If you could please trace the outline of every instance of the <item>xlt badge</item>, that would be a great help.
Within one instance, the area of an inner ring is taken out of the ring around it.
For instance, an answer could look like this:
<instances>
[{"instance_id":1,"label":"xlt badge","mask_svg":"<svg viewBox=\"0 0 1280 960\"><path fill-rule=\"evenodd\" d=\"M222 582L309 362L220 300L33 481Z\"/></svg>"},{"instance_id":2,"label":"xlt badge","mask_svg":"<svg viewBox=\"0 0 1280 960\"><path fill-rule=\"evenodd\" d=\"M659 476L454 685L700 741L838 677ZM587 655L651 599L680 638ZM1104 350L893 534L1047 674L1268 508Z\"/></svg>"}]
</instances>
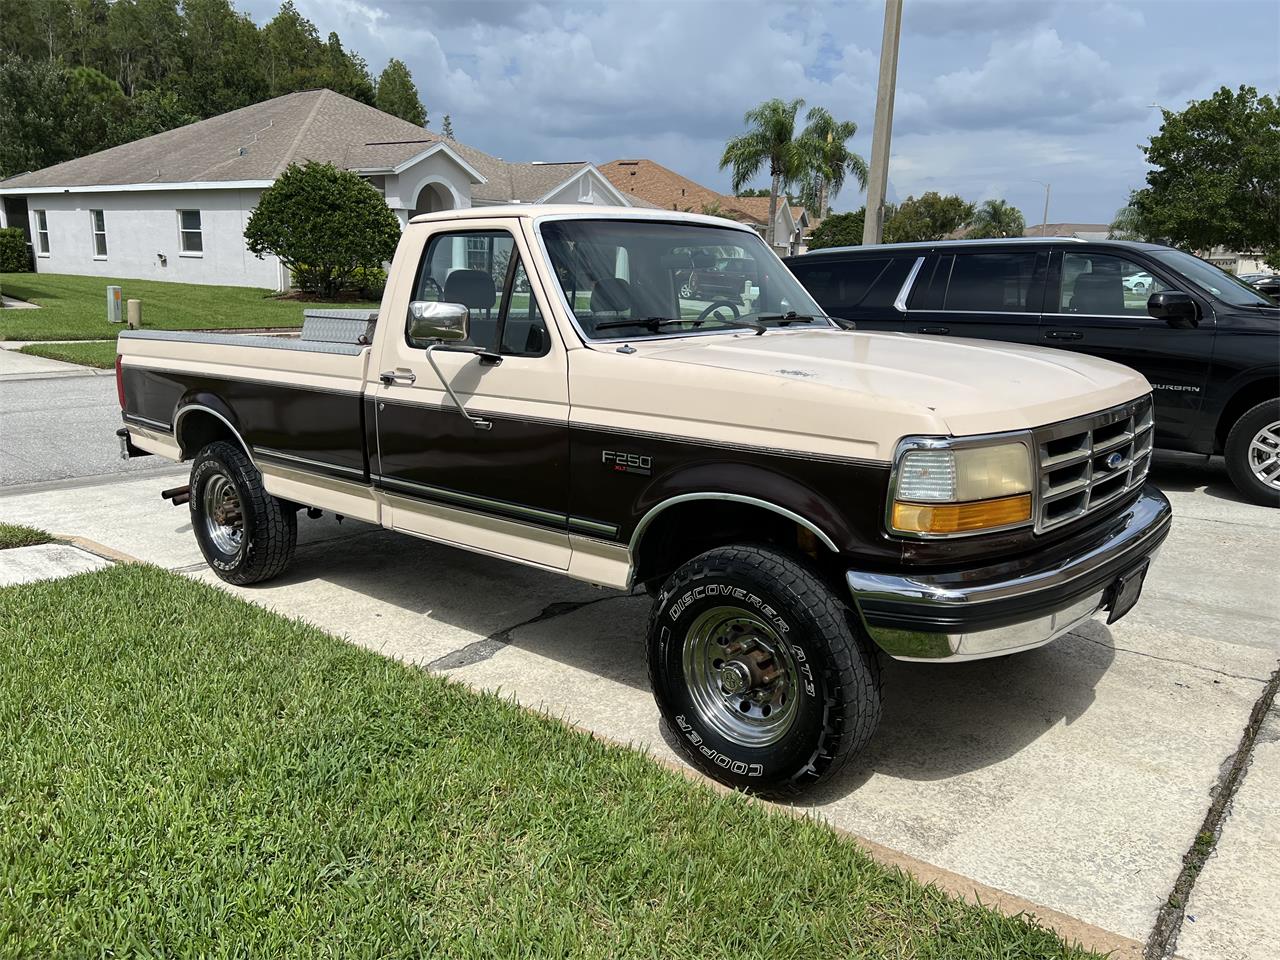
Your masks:
<instances>
[{"instance_id":1,"label":"xlt badge","mask_svg":"<svg viewBox=\"0 0 1280 960\"><path fill-rule=\"evenodd\" d=\"M628 473L648 476L652 475L652 456L620 451L602 450L602 462L614 473Z\"/></svg>"}]
</instances>

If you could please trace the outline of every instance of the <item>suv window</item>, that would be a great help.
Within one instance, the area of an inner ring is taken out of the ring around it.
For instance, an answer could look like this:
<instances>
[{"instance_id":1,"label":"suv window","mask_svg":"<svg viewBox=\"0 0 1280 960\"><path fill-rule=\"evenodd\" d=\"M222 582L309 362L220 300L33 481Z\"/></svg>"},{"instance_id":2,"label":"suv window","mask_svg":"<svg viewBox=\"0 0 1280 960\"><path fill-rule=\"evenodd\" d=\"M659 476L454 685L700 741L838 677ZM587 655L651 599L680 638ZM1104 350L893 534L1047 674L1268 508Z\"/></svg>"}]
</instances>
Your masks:
<instances>
[{"instance_id":1,"label":"suv window","mask_svg":"<svg viewBox=\"0 0 1280 960\"><path fill-rule=\"evenodd\" d=\"M914 257L883 257L840 260L788 261L793 273L827 310L838 317L860 309L885 308L892 305L914 261Z\"/></svg>"},{"instance_id":2,"label":"suv window","mask_svg":"<svg viewBox=\"0 0 1280 960\"><path fill-rule=\"evenodd\" d=\"M1034 251L1019 252L967 253L956 253L941 310L988 312L1039 312L1039 304L1028 302L1035 283L1035 271L1038 254Z\"/></svg>"},{"instance_id":3,"label":"suv window","mask_svg":"<svg viewBox=\"0 0 1280 960\"><path fill-rule=\"evenodd\" d=\"M414 300L460 303L469 309L469 337L464 343L492 351L498 351L500 329L510 325L501 335L502 353L510 355L541 355L549 345L545 322L537 305L511 234L505 231L474 231L436 234L429 242L420 265L414 291ZM410 346L423 347L427 345L410 341Z\"/></svg>"},{"instance_id":4,"label":"suv window","mask_svg":"<svg viewBox=\"0 0 1280 960\"><path fill-rule=\"evenodd\" d=\"M1170 289L1144 267L1132 261L1111 254L1095 253L1064 252L1060 274L1056 312L1063 314L1076 314L1122 316L1147 316L1147 300L1152 293Z\"/></svg>"}]
</instances>

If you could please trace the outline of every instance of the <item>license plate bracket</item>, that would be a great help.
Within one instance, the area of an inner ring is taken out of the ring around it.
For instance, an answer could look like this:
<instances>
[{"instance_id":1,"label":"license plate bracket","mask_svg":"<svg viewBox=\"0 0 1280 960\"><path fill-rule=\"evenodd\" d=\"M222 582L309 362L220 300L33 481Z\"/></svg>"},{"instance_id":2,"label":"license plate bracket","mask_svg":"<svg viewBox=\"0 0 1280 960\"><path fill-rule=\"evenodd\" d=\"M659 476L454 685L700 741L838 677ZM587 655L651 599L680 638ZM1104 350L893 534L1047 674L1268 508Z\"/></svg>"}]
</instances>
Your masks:
<instances>
[{"instance_id":1,"label":"license plate bracket","mask_svg":"<svg viewBox=\"0 0 1280 960\"><path fill-rule=\"evenodd\" d=\"M1150 563L1149 557L1139 565L1117 578L1110 591L1107 624L1111 624L1119 620L1131 610L1139 599Z\"/></svg>"}]
</instances>

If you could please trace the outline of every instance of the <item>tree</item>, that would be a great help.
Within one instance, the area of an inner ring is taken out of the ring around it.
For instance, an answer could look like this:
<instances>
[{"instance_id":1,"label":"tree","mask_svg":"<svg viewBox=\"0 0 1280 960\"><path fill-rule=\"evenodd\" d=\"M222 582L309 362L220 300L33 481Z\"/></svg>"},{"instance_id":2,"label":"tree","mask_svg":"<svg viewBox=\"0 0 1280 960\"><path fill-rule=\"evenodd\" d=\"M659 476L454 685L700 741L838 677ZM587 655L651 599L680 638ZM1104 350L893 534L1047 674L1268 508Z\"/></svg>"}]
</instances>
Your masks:
<instances>
[{"instance_id":1,"label":"tree","mask_svg":"<svg viewBox=\"0 0 1280 960\"><path fill-rule=\"evenodd\" d=\"M400 222L375 189L357 175L329 164L309 163L302 167L292 163L278 180L264 191L246 226L244 233L249 250L260 258L269 253L275 255L298 277L302 287L328 296L338 291L358 268L373 269L392 258L400 235Z\"/></svg>"},{"instance_id":2,"label":"tree","mask_svg":"<svg viewBox=\"0 0 1280 960\"><path fill-rule=\"evenodd\" d=\"M857 124L851 121L838 121L823 107L814 107L808 112L806 126L800 138L808 155L806 165L810 168L802 195L806 197L805 206L819 218L829 213L829 204L843 186L847 175L852 174L862 190L866 188L868 169L865 159L848 148L846 143L856 134Z\"/></svg>"},{"instance_id":3,"label":"tree","mask_svg":"<svg viewBox=\"0 0 1280 960\"><path fill-rule=\"evenodd\" d=\"M975 206L954 195L943 196L931 190L918 198L910 197L894 209L891 217L886 210L884 229L884 240L888 243L931 241L941 240L974 218Z\"/></svg>"},{"instance_id":4,"label":"tree","mask_svg":"<svg viewBox=\"0 0 1280 960\"><path fill-rule=\"evenodd\" d=\"M766 197L770 195L769 189L765 188L747 188L735 191L735 196L739 197L754 198Z\"/></svg>"},{"instance_id":5,"label":"tree","mask_svg":"<svg viewBox=\"0 0 1280 960\"><path fill-rule=\"evenodd\" d=\"M808 243L809 250L833 247L861 245L865 219L865 206L856 211L827 215L811 233Z\"/></svg>"},{"instance_id":6,"label":"tree","mask_svg":"<svg viewBox=\"0 0 1280 960\"><path fill-rule=\"evenodd\" d=\"M1023 237L1026 227L1024 217L1020 210L1002 199L990 199L981 204L969 222L969 230L966 236L977 239L984 238Z\"/></svg>"},{"instance_id":7,"label":"tree","mask_svg":"<svg viewBox=\"0 0 1280 960\"><path fill-rule=\"evenodd\" d=\"M451 141L455 140L454 132L451 120L451 116L445 113L443 120L441 133L444 138Z\"/></svg>"},{"instance_id":8,"label":"tree","mask_svg":"<svg viewBox=\"0 0 1280 960\"><path fill-rule=\"evenodd\" d=\"M1151 242L1163 242L1144 220L1142 213L1134 202L1137 191L1131 191L1129 202L1117 211L1109 227L1108 239L1133 240Z\"/></svg>"},{"instance_id":9,"label":"tree","mask_svg":"<svg viewBox=\"0 0 1280 960\"><path fill-rule=\"evenodd\" d=\"M372 106L375 102L375 86L364 59L357 54L345 51L336 32L330 32L326 45L320 85L353 99Z\"/></svg>"},{"instance_id":10,"label":"tree","mask_svg":"<svg viewBox=\"0 0 1280 960\"><path fill-rule=\"evenodd\" d=\"M375 104L377 108L414 124L425 128L428 122L428 115L423 105L407 65L398 59L392 58L378 79Z\"/></svg>"},{"instance_id":11,"label":"tree","mask_svg":"<svg viewBox=\"0 0 1280 960\"><path fill-rule=\"evenodd\" d=\"M1143 150L1153 169L1146 174L1147 186L1134 194L1131 201L1145 229L1180 246L1203 251L1219 245L1242 251L1260 250L1271 267L1280 268L1280 103L1268 95L1259 96L1255 87L1242 86L1235 92L1224 86L1206 100L1193 101L1181 112L1164 110L1162 127Z\"/></svg>"},{"instance_id":12,"label":"tree","mask_svg":"<svg viewBox=\"0 0 1280 960\"><path fill-rule=\"evenodd\" d=\"M198 121L199 117L188 111L176 93L154 89L142 91L131 99L129 114L113 138L119 143L130 142Z\"/></svg>"},{"instance_id":13,"label":"tree","mask_svg":"<svg viewBox=\"0 0 1280 960\"><path fill-rule=\"evenodd\" d=\"M775 97L746 112L743 122L750 128L747 133L730 139L727 143L719 165L720 169L730 168L732 172L732 188L738 192L767 165L771 179L769 211L765 239L768 244L773 245L779 195L785 187L790 186L809 171L804 145L796 142L795 118L805 102L798 98L787 103Z\"/></svg>"}]
</instances>

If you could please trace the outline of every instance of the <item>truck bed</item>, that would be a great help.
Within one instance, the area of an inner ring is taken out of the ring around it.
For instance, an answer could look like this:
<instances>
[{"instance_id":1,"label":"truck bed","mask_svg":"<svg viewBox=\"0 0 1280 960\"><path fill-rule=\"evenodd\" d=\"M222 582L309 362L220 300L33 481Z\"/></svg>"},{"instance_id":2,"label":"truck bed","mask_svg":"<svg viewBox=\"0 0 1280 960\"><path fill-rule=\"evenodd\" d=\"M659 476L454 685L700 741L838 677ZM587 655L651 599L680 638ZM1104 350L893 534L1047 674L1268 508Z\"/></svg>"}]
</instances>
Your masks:
<instances>
[{"instance_id":1,"label":"truck bed","mask_svg":"<svg viewBox=\"0 0 1280 960\"><path fill-rule=\"evenodd\" d=\"M318 470L337 479L368 482L363 392L370 355L369 341L376 315L367 311L308 311L300 337L148 330L122 332L118 345L125 423L135 428L135 444L165 456L191 456L196 451L184 448L184 419L195 413L224 420L244 441L255 464Z\"/></svg>"}]
</instances>

